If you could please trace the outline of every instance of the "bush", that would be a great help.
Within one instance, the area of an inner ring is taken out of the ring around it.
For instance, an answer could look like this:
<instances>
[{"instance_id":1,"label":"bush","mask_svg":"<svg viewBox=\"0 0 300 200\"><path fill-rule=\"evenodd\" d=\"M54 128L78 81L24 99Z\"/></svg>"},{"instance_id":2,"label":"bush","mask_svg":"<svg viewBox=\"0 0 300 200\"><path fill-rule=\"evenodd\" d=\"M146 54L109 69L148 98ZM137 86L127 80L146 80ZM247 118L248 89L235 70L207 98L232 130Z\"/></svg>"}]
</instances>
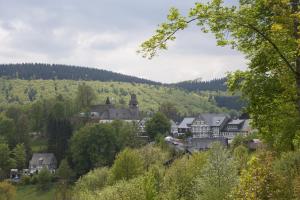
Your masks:
<instances>
[{"instance_id":1,"label":"bush","mask_svg":"<svg viewBox=\"0 0 300 200\"><path fill-rule=\"evenodd\" d=\"M85 175L81 177L80 178L76 183L74 189L75 197L77 193L84 191L89 192L93 192L97 190L99 190L103 188L107 185L108 175L109 177L109 172L108 168L98 168L91 171Z\"/></svg>"},{"instance_id":2,"label":"bush","mask_svg":"<svg viewBox=\"0 0 300 200\"><path fill-rule=\"evenodd\" d=\"M3 200L11 200L15 199L16 194L16 190L15 186L14 186L9 183L5 181L4 182L0 182L0 199Z\"/></svg>"},{"instance_id":3,"label":"bush","mask_svg":"<svg viewBox=\"0 0 300 200\"><path fill-rule=\"evenodd\" d=\"M113 165L111 169L111 176L110 181L115 182L115 181L124 180L128 180L136 177L142 174L144 169L144 164L142 159L140 155L137 151L132 149L127 148L118 154Z\"/></svg>"},{"instance_id":4,"label":"bush","mask_svg":"<svg viewBox=\"0 0 300 200\"><path fill-rule=\"evenodd\" d=\"M116 200L132 200L130 199L137 200L146 200L146 194L143 188L143 177L137 177L139 178L135 178L128 181L122 180L112 186L105 187L103 190L97 191L94 193L83 193L79 194L76 198L76 200L87 200L85 199L94 200L107 200L111 199Z\"/></svg>"},{"instance_id":5,"label":"bush","mask_svg":"<svg viewBox=\"0 0 300 200\"><path fill-rule=\"evenodd\" d=\"M37 184L38 180L37 181L38 177L37 179L37 174L35 175L33 175L30 180L30 183L34 185Z\"/></svg>"},{"instance_id":6,"label":"bush","mask_svg":"<svg viewBox=\"0 0 300 200\"><path fill-rule=\"evenodd\" d=\"M31 178L32 177L23 175L21 178L21 182L20 183L24 185L29 185L31 182Z\"/></svg>"},{"instance_id":7,"label":"bush","mask_svg":"<svg viewBox=\"0 0 300 200\"><path fill-rule=\"evenodd\" d=\"M37 188L40 190L48 190L50 186L52 179L52 174L48 171L50 170L44 169L42 169L37 176Z\"/></svg>"}]
</instances>

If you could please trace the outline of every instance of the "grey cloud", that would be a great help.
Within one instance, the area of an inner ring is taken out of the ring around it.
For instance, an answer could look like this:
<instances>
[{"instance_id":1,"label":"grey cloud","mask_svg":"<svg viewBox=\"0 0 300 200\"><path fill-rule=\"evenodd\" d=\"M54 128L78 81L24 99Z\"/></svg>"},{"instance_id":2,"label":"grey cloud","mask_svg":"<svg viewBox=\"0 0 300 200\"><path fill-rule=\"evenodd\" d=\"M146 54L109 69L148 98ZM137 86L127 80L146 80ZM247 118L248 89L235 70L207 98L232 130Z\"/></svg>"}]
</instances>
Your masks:
<instances>
[{"instance_id":1,"label":"grey cloud","mask_svg":"<svg viewBox=\"0 0 300 200\"><path fill-rule=\"evenodd\" d=\"M105 69L127 73L166 82L194 78L194 76L208 76L208 74L216 74L216 68L206 69L198 73L199 63L207 65L224 65L226 59L238 58L236 61L226 62L226 66L232 64L232 69L236 69L238 65L244 66L240 55L227 49L216 47L214 38L210 35L201 34L197 26L179 33L177 42L171 44L168 52L162 52L160 57L150 61L145 60L135 53L140 43L151 35L158 24L164 21L170 7L174 6L186 13L193 4L195 0L125 0L42 0L0 0L0 45L0 62L43 62L47 62L96 66L110 66ZM189 66L183 78L180 67L184 68L184 62ZM9 33L1 42L1 29ZM221 57L223 61L214 64L208 57L214 60ZM161 73L160 68L170 73L169 77ZM218 69L218 75L224 72ZM233 0L229 0L229 4L235 2Z\"/></svg>"}]
</instances>

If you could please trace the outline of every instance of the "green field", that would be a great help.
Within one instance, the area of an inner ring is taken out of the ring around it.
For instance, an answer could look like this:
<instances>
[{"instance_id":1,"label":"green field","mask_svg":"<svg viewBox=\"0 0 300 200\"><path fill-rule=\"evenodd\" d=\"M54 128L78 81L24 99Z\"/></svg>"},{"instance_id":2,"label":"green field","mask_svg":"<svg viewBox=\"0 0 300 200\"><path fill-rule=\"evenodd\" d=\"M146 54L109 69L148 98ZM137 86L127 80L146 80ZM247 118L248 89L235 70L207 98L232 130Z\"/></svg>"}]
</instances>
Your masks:
<instances>
[{"instance_id":1,"label":"green field","mask_svg":"<svg viewBox=\"0 0 300 200\"><path fill-rule=\"evenodd\" d=\"M224 111L216 106L215 104L208 101L208 95L202 94L202 95L173 88L143 84L126 83L116 82L83 81L63 80L29 80L13 79L9 80L5 79L0 79L0 101L2 105L17 104L27 104L31 102L29 99L29 91L35 91L34 100L50 98L60 94L65 97L71 98L75 97L78 85L84 83L91 86L96 93L97 99L93 104L104 103L106 97L110 97L115 104L121 106L127 106L131 93L136 93L138 100L140 109L146 111L155 111L161 103L168 101L173 103L177 106L178 110L182 113L211 112L220 112Z\"/></svg>"},{"instance_id":2,"label":"green field","mask_svg":"<svg viewBox=\"0 0 300 200\"><path fill-rule=\"evenodd\" d=\"M51 200L55 199L55 189L53 185L48 191L38 191L34 185L28 185L26 186L17 186L16 200Z\"/></svg>"}]
</instances>

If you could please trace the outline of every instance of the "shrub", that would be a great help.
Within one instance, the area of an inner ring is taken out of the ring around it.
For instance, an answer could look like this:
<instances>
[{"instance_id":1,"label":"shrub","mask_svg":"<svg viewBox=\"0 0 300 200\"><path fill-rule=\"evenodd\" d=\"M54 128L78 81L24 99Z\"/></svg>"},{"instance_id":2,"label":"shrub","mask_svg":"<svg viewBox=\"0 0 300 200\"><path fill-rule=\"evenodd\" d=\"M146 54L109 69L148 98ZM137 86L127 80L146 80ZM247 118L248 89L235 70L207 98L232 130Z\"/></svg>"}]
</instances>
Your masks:
<instances>
[{"instance_id":1,"label":"shrub","mask_svg":"<svg viewBox=\"0 0 300 200\"><path fill-rule=\"evenodd\" d=\"M111 169L111 176L112 174L111 181L114 182L120 180L128 180L136 177L142 174L144 165L143 161L140 155L137 151L132 149L126 148L121 152L117 155L116 159Z\"/></svg>"},{"instance_id":2,"label":"shrub","mask_svg":"<svg viewBox=\"0 0 300 200\"><path fill-rule=\"evenodd\" d=\"M44 169L42 169L37 176L37 188L40 190L45 190L49 189L52 179L52 174L48 171L50 170Z\"/></svg>"},{"instance_id":3,"label":"shrub","mask_svg":"<svg viewBox=\"0 0 300 200\"><path fill-rule=\"evenodd\" d=\"M11 200L15 199L16 194L16 190L15 186L14 186L9 183L5 181L4 182L0 182L0 200Z\"/></svg>"},{"instance_id":4,"label":"shrub","mask_svg":"<svg viewBox=\"0 0 300 200\"><path fill-rule=\"evenodd\" d=\"M31 182L31 178L32 177L23 175L21 178L21 182L20 183L24 185L29 185Z\"/></svg>"},{"instance_id":5,"label":"shrub","mask_svg":"<svg viewBox=\"0 0 300 200\"><path fill-rule=\"evenodd\" d=\"M30 183L34 185L35 183L36 185L38 181L37 178L38 180L37 175L33 175L30 180Z\"/></svg>"},{"instance_id":6,"label":"shrub","mask_svg":"<svg viewBox=\"0 0 300 200\"><path fill-rule=\"evenodd\" d=\"M109 172L108 168L98 168L91 171L85 175L80 178L76 183L74 189L75 194L82 191L88 191L93 192L101 189L107 185L107 183Z\"/></svg>"}]
</instances>

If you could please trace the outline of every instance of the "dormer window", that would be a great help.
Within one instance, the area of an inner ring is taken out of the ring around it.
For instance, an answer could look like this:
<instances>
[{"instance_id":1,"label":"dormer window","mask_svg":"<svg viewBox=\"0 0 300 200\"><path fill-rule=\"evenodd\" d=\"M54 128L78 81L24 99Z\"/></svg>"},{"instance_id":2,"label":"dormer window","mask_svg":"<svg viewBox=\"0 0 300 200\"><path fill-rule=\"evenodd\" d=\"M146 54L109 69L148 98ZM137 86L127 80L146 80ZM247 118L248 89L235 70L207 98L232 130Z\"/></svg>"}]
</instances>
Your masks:
<instances>
[{"instance_id":1,"label":"dormer window","mask_svg":"<svg viewBox=\"0 0 300 200\"><path fill-rule=\"evenodd\" d=\"M43 163L43 158L39 158L38 163L39 161L39 165L42 165Z\"/></svg>"}]
</instances>

